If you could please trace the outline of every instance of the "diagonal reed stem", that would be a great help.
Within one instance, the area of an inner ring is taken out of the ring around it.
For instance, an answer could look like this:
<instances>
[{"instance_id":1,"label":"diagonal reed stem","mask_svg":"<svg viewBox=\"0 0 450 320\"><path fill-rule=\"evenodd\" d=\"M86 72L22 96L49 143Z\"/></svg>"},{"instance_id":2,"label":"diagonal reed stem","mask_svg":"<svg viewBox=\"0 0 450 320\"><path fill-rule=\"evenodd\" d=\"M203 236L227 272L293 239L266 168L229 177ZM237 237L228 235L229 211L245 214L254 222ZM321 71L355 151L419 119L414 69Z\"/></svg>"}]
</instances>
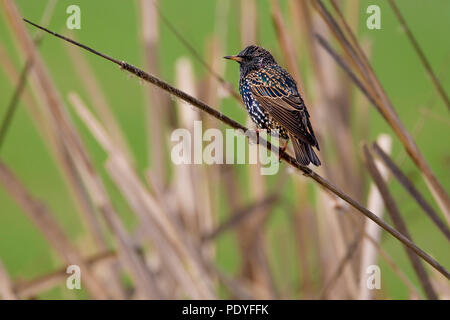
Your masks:
<instances>
[{"instance_id":1,"label":"diagonal reed stem","mask_svg":"<svg viewBox=\"0 0 450 320\"><path fill-rule=\"evenodd\" d=\"M33 65L32 59L28 59L25 64L21 72L16 86L12 97L8 106L7 111L0 126L0 152L3 145L9 128L12 121L22 94L25 87L27 78L30 70ZM48 1L41 20L41 25L48 25L50 19L53 14L56 3L56 0ZM42 43L44 33L39 30L34 39L37 47Z\"/></svg>"},{"instance_id":2,"label":"diagonal reed stem","mask_svg":"<svg viewBox=\"0 0 450 320\"><path fill-rule=\"evenodd\" d=\"M414 199L428 216L442 232L450 242L450 230L447 225L443 222L437 213L425 199L422 195L408 178L387 154L380 148L376 142L373 145L373 150L379 157L397 180Z\"/></svg>"},{"instance_id":3,"label":"diagonal reed stem","mask_svg":"<svg viewBox=\"0 0 450 320\"><path fill-rule=\"evenodd\" d=\"M11 123L19 102L21 95L26 84L26 80L28 75L29 70L30 70L33 63L32 60L27 60L25 65L22 70L17 84L12 97L9 104L8 103L7 111L4 117L0 127L0 152L6 138L6 134Z\"/></svg>"},{"instance_id":4,"label":"diagonal reed stem","mask_svg":"<svg viewBox=\"0 0 450 320\"><path fill-rule=\"evenodd\" d=\"M347 202L358 211L376 223L409 248L447 278L450 279L450 273L440 264L433 258L417 246L404 235L388 224L351 197L327 180L309 168L298 164L293 157L284 152L280 154L280 158L293 167L301 171L305 176L309 177L325 189ZM238 130L249 131L246 127L237 122L192 96L176 88L164 81L124 61L119 60L99 52L87 46L49 30L26 19L24 21L59 38L69 42L114 63L121 67L121 68L154 85L200 109L226 124ZM263 144L269 150L271 150L271 144L260 137L258 142ZM256 137L249 138L256 143Z\"/></svg>"}]
</instances>

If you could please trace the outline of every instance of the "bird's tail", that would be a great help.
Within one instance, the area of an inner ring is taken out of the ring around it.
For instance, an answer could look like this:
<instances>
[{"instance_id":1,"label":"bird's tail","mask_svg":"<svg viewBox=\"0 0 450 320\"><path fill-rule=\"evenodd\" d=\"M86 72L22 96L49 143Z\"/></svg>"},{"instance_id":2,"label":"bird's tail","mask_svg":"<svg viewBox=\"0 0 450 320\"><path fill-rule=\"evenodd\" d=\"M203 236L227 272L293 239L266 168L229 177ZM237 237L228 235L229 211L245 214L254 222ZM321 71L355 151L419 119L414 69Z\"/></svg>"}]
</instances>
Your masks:
<instances>
[{"instance_id":1,"label":"bird's tail","mask_svg":"<svg viewBox=\"0 0 450 320\"><path fill-rule=\"evenodd\" d=\"M306 143L300 139L291 136L291 138L293 145L296 159L298 163L303 165L306 166L312 163L317 166L318 166L322 165L318 157L313 150L311 145L310 145Z\"/></svg>"}]
</instances>

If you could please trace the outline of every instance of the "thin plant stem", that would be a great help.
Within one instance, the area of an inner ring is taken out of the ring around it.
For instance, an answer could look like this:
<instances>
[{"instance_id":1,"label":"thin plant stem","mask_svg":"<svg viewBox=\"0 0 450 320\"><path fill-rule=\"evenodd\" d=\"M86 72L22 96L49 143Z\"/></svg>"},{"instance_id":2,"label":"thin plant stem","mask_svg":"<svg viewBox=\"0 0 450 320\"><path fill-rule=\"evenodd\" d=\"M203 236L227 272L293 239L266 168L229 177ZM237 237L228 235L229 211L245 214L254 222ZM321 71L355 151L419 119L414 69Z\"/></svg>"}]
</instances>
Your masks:
<instances>
[{"instance_id":1,"label":"thin plant stem","mask_svg":"<svg viewBox=\"0 0 450 320\"><path fill-rule=\"evenodd\" d=\"M388 188L379 171L375 165L373 158L366 145L363 146L364 158L368 169L383 199L386 208L395 226L406 236L411 239L411 237L405 223L393 198L390 193ZM436 300L438 297L432 285L424 266L417 256L415 255L405 246L406 252L428 299Z\"/></svg>"}]
</instances>

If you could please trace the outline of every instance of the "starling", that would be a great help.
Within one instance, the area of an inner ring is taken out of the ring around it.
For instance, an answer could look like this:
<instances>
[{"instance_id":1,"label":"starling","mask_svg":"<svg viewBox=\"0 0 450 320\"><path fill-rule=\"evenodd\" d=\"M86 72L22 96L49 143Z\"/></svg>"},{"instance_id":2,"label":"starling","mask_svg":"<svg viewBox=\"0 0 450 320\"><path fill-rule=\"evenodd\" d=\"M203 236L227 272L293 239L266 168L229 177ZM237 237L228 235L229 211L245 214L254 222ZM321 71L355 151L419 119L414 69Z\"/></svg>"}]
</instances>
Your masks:
<instances>
[{"instance_id":1,"label":"starling","mask_svg":"<svg viewBox=\"0 0 450 320\"><path fill-rule=\"evenodd\" d=\"M252 45L247 47L237 55L223 57L240 63L240 75L239 90L250 117L259 129L266 130L270 133L277 132L279 137L287 141L282 150L284 151L290 138L292 141L297 162L305 166L312 163L318 167L321 163L314 151L313 146L320 150L309 119L310 115L297 89L296 82L289 73L277 64L271 53L259 46Z\"/></svg>"}]
</instances>

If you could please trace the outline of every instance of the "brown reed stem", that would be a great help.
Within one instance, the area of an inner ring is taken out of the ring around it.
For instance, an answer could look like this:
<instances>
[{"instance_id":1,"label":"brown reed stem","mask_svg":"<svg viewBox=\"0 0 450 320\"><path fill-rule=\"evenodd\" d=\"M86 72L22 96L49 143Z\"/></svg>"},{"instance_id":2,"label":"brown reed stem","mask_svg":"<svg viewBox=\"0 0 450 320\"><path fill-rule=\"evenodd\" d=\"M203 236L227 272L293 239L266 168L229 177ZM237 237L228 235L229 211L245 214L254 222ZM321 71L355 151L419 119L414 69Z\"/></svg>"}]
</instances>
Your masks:
<instances>
[{"instance_id":1,"label":"brown reed stem","mask_svg":"<svg viewBox=\"0 0 450 320\"><path fill-rule=\"evenodd\" d=\"M237 225L241 223L253 214L275 203L279 200L279 194L272 194L259 201L254 203L249 206L239 210L235 213L227 220L218 226L213 230L209 233L203 236L203 241L209 241L213 240L227 230L233 228Z\"/></svg>"},{"instance_id":2,"label":"brown reed stem","mask_svg":"<svg viewBox=\"0 0 450 320\"><path fill-rule=\"evenodd\" d=\"M366 145L363 145L364 159L368 169L382 197L388 212L394 224L398 230L407 237L411 239L408 229L393 198L390 193L388 188L379 171L375 165L374 161ZM405 246L406 252L422 286L428 299L436 300L438 297L432 285L424 266L415 254Z\"/></svg>"},{"instance_id":3,"label":"brown reed stem","mask_svg":"<svg viewBox=\"0 0 450 320\"><path fill-rule=\"evenodd\" d=\"M53 271L50 273L43 275L37 277L27 281L22 281L14 285L14 291L16 295L22 299L30 298L59 284L64 283L67 277L66 268L64 267ZM117 260L117 252L110 250L108 251L102 252L92 257L85 259L86 265L95 270L97 266L103 263L108 263L108 262Z\"/></svg>"},{"instance_id":4,"label":"brown reed stem","mask_svg":"<svg viewBox=\"0 0 450 320\"><path fill-rule=\"evenodd\" d=\"M22 70L20 74L19 80L17 84L12 97L9 104L8 103L7 111L3 120L1 124L0 131L0 152L6 138L6 134L11 123L16 110L17 110L18 103L22 94L24 87L25 89L26 80L29 71L33 63L32 60L27 60L25 65Z\"/></svg>"},{"instance_id":5,"label":"brown reed stem","mask_svg":"<svg viewBox=\"0 0 450 320\"><path fill-rule=\"evenodd\" d=\"M332 289L332 288L339 278L343 273L344 269L348 263L352 258L357 251L358 247L359 246L364 235L364 224L361 224L358 228L358 230L353 239L347 247L346 251L344 255L340 261L334 272L327 282L324 285L319 294L319 300L326 299L328 291Z\"/></svg>"},{"instance_id":6,"label":"brown reed stem","mask_svg":"<svg viewBox=\"0 0 450 320\"><path fill-rule=\"evenodd\" d=\"M8 106L7 111L0 127L0 152L1 150L8 130L11 123L19 102L20 98L25 87L27 77L31 68L33 64L32 59L28 59L25 64L22 70L17 84L12 97ZM47 3L41 20L41 25L47 25L53 13L56 4L56 0L52 0ZM39 31L34 38L37 48L42 42L44 32Z\"/></svg>"},{"instance_id":7,"label":"brown reed stem","mask_svg":"<svg viewBox=\"0 0 450 320\"><path fill-rule=\"evenodd\" d=\"M374 151L389 169L393 175L398 181L405 189L414 199L428 216L435 224L438 228L445 236L450 241L450 230L447 226L441 219L437 213L425 199L422 195L416 188L413 184L401 170L387 154L380 148L376 142L372 145Z\"/></svg>"},{"instance_id":8,"label":"brown reed stem","mask_svg":"<svg viewBox=\"0 0 450 320\"><path fill-rule=\"evenodd\" d=\"M105 290L104 284L96 278L92 270L85 263L78 249L74 247L60 226L54 218L54 214L51 211L44 203L33 196L11 170L0 160L0 182L11 196L34 223L46 238L63 261L69 265L73 264L78 265L83 272L84 285L93 298L98 299L105 299L109 298L109 294Z\"/></svg>"}]
</instances>

